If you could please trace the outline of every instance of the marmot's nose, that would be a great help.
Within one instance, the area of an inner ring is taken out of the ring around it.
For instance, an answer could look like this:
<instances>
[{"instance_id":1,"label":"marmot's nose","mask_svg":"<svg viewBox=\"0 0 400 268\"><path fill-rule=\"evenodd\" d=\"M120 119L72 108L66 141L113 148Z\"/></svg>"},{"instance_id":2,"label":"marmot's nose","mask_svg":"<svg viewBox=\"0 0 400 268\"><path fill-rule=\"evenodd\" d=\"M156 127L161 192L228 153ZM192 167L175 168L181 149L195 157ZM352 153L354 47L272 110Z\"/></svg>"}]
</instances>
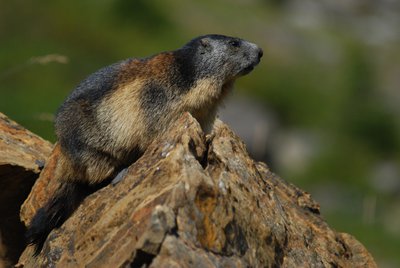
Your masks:
<instances>
[{"instance_id":1,"label":"marmot's nose","mask_svg":"<svg viewBox=\"0 0 400 268\"><path fill-rule=\"evenodd\" d=\"M263 55L263 50L260 48L259 47L258 54L258 58L260 59Z\"/></svg>"}]
</instances>

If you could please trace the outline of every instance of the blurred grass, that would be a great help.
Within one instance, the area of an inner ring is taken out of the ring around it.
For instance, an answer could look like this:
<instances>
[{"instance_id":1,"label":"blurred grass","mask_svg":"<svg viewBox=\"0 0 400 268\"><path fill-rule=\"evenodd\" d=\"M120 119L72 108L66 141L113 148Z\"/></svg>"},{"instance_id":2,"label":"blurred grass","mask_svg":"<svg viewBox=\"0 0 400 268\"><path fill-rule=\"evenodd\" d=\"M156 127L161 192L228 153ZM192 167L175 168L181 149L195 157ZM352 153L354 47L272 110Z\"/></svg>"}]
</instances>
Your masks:
<instances>
[{"instance_id":1,"label":"blurred grass","mask_svg":"<svg viewBox=\"0 0 400 268\"><path fill-rule=\"evenodd\" d=\"M367 40L357 25L363 25L370 14L379 16L385 5L369 8L349 5L334 7L321 3L276 0L272 1L250 0L163 1L91 0L77 2L19 0L0 3L0 110L32 131L50 140L56 141L51 118L62 101L80 80L99 68L124 58L146 56L162 51L175 49L194 37L202 34L219 33L243 37L260 45L265 51L262 62L251 75L238 80L237 88L241 93L258 100L277 116L279 133L300 130L317 137L318 148L301 171L280 165L273 157L269 164L278 174L313 193L316 185L342 185L332 190L334 197L341 200L346 188L356 189L347 206L322 210L329 223L337 229L352 234L367 246L380 263L400 265L400 259L395 249L400 248L400 231L394 234L381 224L379 217L390 212L393 203L399 203L399 188L384 193L371 182L378 166L387 162L400 166L400 122L396 99L400 100L397 77L400 73L400 54L399 37L379 43L371 29ZM364 195L379 196L377 203L376 224L368 225L363 221L361 213L355 213L351 205L357 206ZM30 58L57 53L68 58L68 63L29 64ZM325 197L315 192L323 205ZM399 8L386 8L390 11L399 13Z\"/></svg>"}]
</instances>

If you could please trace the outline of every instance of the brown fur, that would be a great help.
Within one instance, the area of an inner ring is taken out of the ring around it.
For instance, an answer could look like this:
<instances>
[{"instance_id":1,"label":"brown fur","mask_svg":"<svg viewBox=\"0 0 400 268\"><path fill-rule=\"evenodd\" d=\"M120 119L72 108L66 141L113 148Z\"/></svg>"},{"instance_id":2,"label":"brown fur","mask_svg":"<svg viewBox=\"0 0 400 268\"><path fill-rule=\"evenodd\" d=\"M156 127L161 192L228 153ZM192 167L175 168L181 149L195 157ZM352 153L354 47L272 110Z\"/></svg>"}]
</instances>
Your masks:
<instances>
[{"instance_id":1,"label":"brown fur","mask_svg":"<svg viewBox=\"0 0 400 268\"><path fill-rule=\"evenodd\" d=\"M56 133L59 140L61 152L54 179L63 183L59 190L49 202L35 216L28 231L29 241L37 245L36 252L40 250L49 232L60 225L74 210L87 194L107 180L116 176L121 170L137 160L153 140L157 139L185 112L189 112L195 117L206 132L210 130L221 102L231 90L235 79L250 72L260 59L262 52L256 45L237 38L215 35L208 35L194 39L178 50L161 53L145 59L129 59L101 69L84 80L67 99L60 108L56 117Z\"/></svg>"}]
</instances>

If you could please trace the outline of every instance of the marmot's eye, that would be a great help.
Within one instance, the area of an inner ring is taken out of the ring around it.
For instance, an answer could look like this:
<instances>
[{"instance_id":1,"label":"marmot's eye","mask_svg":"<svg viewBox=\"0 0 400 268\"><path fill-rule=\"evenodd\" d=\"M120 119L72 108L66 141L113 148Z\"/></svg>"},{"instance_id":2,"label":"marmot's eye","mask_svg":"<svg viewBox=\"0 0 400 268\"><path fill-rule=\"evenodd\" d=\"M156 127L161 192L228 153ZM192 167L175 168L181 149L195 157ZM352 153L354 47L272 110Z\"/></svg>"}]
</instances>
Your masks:
<instances>
[{"instance_id":1,"label":"marmot's eye","mask_svg":"<svg viewBox=\"0 0 400 268\"><path fill-rule=\"evenodd\" d=\"M229 45L233 47L240 47L240 41L237 40L233 40L229 42Z\"/></svg>"}]
</instances>

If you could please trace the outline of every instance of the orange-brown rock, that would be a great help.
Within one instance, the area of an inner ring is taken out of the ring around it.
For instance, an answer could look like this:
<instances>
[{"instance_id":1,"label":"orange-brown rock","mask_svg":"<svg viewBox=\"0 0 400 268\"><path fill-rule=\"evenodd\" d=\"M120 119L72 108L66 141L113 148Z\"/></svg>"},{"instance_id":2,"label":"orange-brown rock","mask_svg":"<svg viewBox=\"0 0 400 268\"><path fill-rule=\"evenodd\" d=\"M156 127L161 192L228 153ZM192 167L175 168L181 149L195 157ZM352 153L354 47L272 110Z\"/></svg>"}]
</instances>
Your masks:
<instances>
[{"instance_id":1,"label":"orange-brown rock","mask_svg":"<svg viewBox=\"0 0 400 268\"><path fill-rule=\"evenodd\" d=\"M27 226L28 226L36 211L44 205L48 201L51 196L58 188L60 184L57 180L53 180L54 176L54 171L57 164L60 152L60 145L56 143L50 155L47 160L46 164L42 171L41 171L39 179L35 182L29 195L24 202L21 207L20 216L21 221Z\"/></svg>"},{"instance_id":2,"label":"orange-brown rock","mask_svg":"<svg viewBox=\"0 0 400 268\"><path fill-rule=\"evenodd\" d=\"M52 145L19 125L5 116L4 114L0 113L0 216L0 267L17 261L20 254L25 247L24 234L24 226L20 223L19 216L19 208L28 195L32 186L39 174L40 168L51 152Z\"/></svg>"},{"instance_id":3,"label":"orange-brown rock","mask_svg":"<svg viewBox=\"0 0 400 268\"><path fill-rule=\"evenodd\" d=\"M154 142L137 162L131 165L124 179L115 186L109 185L88 197L62 227L51 232L41 253L36 257L32 257L33 249L28 246L21 257L18 265L28 267L51 266L64 267L277 267L377 267L373 259L366 249L352 236L333 231L320 216L318 204L305 192L273 174L265 164L256 162L250 158L243 143L226 125L218 121L211 136L205 137L198 124L189 114L185 114L163 138ZM51 191L51 173L58 156L55 152L21 212L21 217L28 223L39 203L43 202Z\"/></svg>"}]
</instances>

